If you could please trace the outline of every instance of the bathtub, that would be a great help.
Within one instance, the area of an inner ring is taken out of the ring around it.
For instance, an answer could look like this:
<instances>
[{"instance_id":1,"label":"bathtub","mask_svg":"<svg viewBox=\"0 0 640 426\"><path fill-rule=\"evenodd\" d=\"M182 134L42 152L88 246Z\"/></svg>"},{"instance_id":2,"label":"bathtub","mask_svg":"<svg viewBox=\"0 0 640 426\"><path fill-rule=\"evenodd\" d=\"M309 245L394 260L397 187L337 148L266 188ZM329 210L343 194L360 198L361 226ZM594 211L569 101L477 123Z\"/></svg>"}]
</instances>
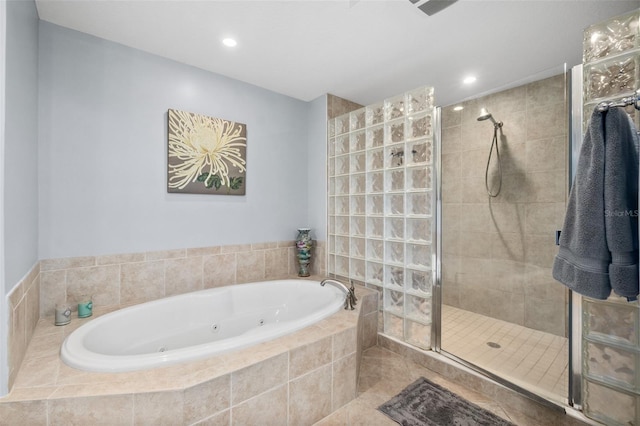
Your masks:
<instances>
[{"instance_id":1,"label":"bathtub","mask_svg":"<svg viewBox=\"0 0 640 426\"><path fill-rule=\"evenodd\" d=\"M222 287L169 297L118 310L91 320L74 331L63 342L60 355L65 364L78 369L97 372L121 372L155 368L209 357L246 347L291 333L321 320L344 308L345 292L333 286L320 286L318 281L302 280L279 280Z\"/></svg>"}]
</instances>

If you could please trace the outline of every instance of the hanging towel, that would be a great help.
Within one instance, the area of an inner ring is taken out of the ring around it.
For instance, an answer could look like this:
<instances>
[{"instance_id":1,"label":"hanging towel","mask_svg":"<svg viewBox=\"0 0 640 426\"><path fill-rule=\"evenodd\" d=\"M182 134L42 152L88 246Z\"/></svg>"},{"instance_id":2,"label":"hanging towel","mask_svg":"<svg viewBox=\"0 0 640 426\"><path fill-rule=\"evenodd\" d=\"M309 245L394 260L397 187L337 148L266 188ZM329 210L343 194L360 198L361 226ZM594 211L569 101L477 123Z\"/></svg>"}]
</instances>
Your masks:
<instances>
[{"instance_id":1,"label":"hanging towel","mask_svg":"<svg viewBox=\"0 0 640 426\"><path fill-rule=\"evenodd\" d=\"M575 179L571 191L560 241L560 248L553 265L553 277L574 291L591 298L606 299L613 289L615 293L634 301L638 292L638 136L632 121L623 109L611 108L603 114L594 109L580 153Z\"/></svg>"}]
</instances>

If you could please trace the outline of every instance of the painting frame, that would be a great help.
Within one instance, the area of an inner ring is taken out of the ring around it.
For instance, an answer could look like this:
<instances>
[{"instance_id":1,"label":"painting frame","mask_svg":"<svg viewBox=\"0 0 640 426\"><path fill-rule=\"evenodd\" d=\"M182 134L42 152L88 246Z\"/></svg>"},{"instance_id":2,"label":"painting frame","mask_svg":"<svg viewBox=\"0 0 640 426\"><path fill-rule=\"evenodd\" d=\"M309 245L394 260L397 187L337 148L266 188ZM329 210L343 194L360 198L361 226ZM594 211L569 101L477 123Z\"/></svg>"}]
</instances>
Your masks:
<instances>
[{"instance_id":1,"label":"painting frame","mask_svg":"<svg viewBox=\"0 0 640 426\"><path fill-rule=\"evenodd\" d=\"M246 195L246 162L247 134L246 124L175 109L168 109L167 115L168 133L167 192L173 193L236 195Z\"/></svg>"}]
</instances>

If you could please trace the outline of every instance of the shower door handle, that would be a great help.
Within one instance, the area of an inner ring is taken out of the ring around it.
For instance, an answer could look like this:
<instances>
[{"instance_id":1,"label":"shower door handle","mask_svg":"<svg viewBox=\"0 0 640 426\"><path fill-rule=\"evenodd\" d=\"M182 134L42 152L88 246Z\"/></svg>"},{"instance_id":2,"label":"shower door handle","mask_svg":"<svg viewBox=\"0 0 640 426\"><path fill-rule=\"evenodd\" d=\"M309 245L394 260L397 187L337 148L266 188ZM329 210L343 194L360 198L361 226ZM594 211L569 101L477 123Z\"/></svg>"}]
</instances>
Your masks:
<instances>
[{"instance_id":1,"label":"shower door handle","mask_svg":"<svg viewBox=\"0 0 640 426\"><path fill-rule=\"evenodd\" d=\"M560 244L560 240L561 230L556 230L555 233L555 245L559 246Z\"/></svg>"}]
</instances>

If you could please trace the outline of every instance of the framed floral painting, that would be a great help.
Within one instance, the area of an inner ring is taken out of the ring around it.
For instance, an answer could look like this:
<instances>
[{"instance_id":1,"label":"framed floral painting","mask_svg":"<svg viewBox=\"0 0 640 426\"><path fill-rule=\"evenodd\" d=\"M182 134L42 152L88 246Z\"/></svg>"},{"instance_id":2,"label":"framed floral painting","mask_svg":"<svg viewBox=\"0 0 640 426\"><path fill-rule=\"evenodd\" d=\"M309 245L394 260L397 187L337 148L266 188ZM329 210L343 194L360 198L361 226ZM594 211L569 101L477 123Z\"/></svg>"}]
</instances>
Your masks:
<instances>
[{"instance_id":1,"label":"framed floral painting","mask_svg":"<svg viewBox=\"0 0 640 426\"><path fill-rule=\"evenodd\" d=\"M246 124L239 123L178 110L168 109L168 193L222 194L227 195L245 195L246 181Z\"/></svg>"}]
</instances>

